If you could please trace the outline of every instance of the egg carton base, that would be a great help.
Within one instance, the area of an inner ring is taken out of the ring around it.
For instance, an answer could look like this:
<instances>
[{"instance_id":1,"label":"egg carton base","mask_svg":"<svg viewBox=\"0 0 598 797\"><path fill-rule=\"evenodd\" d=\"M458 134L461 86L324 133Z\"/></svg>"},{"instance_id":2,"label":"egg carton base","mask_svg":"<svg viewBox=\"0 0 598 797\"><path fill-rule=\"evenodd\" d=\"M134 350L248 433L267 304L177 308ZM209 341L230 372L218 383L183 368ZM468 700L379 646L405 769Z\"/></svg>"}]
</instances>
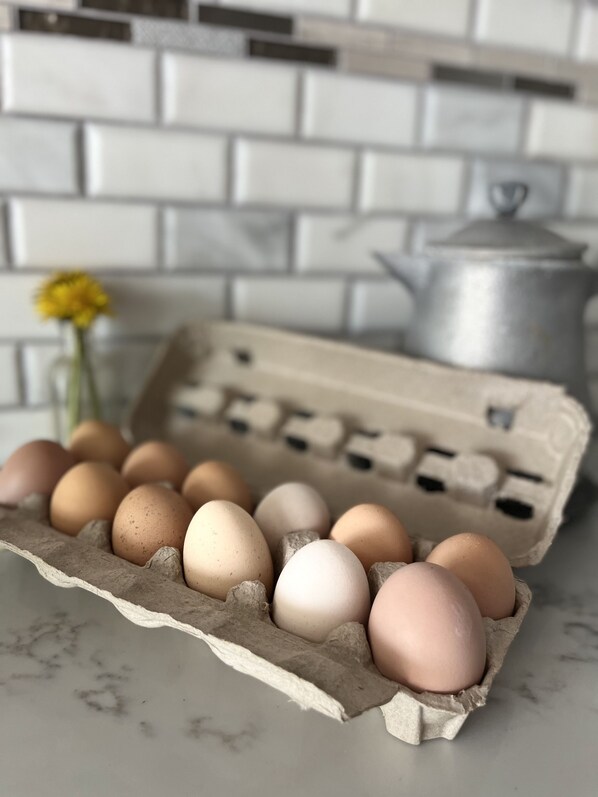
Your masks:
<instances>
[{"instance_id":1,"label":"egg carton base","mask_svg":"<svg viewBox=\"0 0 598 797\"><path fill-rule=\"evenodd\" d=\"M193 591L184 584L179 551L161 548L144 568L132 564L111 554L106 522L92 520L77 538L65 535L46 525L44 499L31 496L17 509L0 508L0 546L32 562L43 578L60 587L79 587L110 601L125 618L143 627L173 627L205 641L218 658L236 670L252 676L282 692L304 709L310 708L343 722L376 707L381 709L388 733L413 745L434 738L454 739L470 712L484 705L493 681L530 605L531 593L526 584L518 579L515 615L500 621L484 619L487 641L487 670L481 683L455 695L416 693L383 677L373 665L365 631L359 623L348 623L334 630L323 644L313 644L275 627L270 618L264 588L257 582L246 582L231 590L225 603ZM381 563L370 580L375 590L392 570L392 563ZM430 547L421 542L421 553Z\"/></svg>"}]
</instances>

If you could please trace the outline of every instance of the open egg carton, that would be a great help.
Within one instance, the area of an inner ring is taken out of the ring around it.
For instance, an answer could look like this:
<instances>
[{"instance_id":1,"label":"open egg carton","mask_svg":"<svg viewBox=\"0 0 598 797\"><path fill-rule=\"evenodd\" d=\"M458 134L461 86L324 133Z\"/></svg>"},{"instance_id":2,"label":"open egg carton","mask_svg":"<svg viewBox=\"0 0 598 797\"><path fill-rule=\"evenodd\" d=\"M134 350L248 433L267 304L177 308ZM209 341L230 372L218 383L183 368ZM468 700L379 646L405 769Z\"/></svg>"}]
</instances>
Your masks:
<instances>
[{"instance_id":1,"label":"open egg carton","mask_svg":"<svg viewBox=\"0 0 598 797\"><path fill-rule=\"evenodd\" d=\"M483 532L496 541L516 567L539 562L554 539L591 430L583 409L558 386L454 369L320 339L246 325L196 322L183 327L164 347L130 414L129 427L135 442L158 437L176 444L193 462L224 458L239 467L257 499L285 480L310 482L327 500L334 518L361 501L383 503L397 513L412 537L416 559L422 559L440 539L465 531ZM203 639L224 662L275 687L301 705L343 721L380 706L389 733L413 744L436 737L453 738L471 711L485 703L490 687L530 604L530 589L519 580L514 616L498 621L484 619L487 639L487 668L482 682L455 695L417 693L382 676L372 662L364 628L355 622L339 627L321 644L310 643L272 625L262 584L248 581L230 591L225 603L198 593L185 586L178 551L162 548L143 569L111 554L107 524L91 523L74 539L49 528L42 502L31 496L17 510L0 509L0 545L32 561L45 578L62 586L79 586L106 598L133 622L147 626L169 625ZM286 537L278 553L278 567L311 538L300 534ZM369 573L373 595L398 564L380 562Z\"/></svg>"}]
</instances>

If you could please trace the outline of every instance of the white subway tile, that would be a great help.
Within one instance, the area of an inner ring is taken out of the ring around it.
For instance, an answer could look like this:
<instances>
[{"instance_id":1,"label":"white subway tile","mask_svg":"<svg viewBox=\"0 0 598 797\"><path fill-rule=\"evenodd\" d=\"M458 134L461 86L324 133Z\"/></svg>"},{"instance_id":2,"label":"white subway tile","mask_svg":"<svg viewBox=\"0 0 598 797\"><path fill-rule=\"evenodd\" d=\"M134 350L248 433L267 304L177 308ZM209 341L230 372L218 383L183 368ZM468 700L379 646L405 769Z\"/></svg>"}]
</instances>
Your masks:
<instances>
[{"instance_id":1,"label":"white subway tile","mask_svg":"<svg viewBox=\"0 0 598 797\"><path fill-rule=\"evenodd\" d=\"M109 204L96 202L23 199L11 202L11 222L14 259L17 266L24 267L134 268L152 268L157 262L156 209L144 206Z\"/></svg>"},{"instance_id":2,"label":"white subway tile","mask_svg":"<svg viewBox=\"0 0 598 797\"><path fill-rule=\"evenodd\" d=\"M496 91L483 91L446 87L431 86L426 90L424 120L424 143L429 146L470 151L487 151L493 153L511 153L518 149L522 121L523 101L519 98Z\"/></svg>"},{"instance_id":3,"label":"white subway tile","mask_svg":"<svg viewBox=\"0 0 598 797\"><path fill-rule=\"evenodd\" d=\"M3 344L0 347L0 405L14 405L19 403L20 399L20 394L18 370L16 351L14 346Z\"/></svg>"},{"instance_id":4,"label":"white subway tile","mask_svg":"<svg viewBox=\"0 0 598 797\"><path fill-rule=\"evenodd\" d=\"M411 242L410 249L415 254L421 253L429 244L443 241L454 233L463 229L469 221L462 219L420 219L414 223L411 234Z\"/></svg>"},{"instance_id":5,"label":"white subway tile","mask_svg":"<svg viewBox=\"0 0 598 797\"><path fill-rule=\"evenodd\" d=\"M565 206L565 211L567 215L572 217L581 216L598 216L598 168L594 167L574 168L570 170L570 175Z\"/></svg>"},{"instance_id":6,"label":"white subway tile","mask_svg":"<svg viewBox=\"0 0 598 797\"><path fill-rule=\"evenodd\" d=\"M246 60L226 60L219 58L208 58L171 53L166 53L163 57L164 120L169 124L196 125L208 128L214 128L283 134L290 134L294 131L297 87L297 70L288 67L250 63Z\"/></svg>"},{"instance_id":7,"label":"white subway tile","mask_svg":"<svg viewBox=\"0 0 598 797\"><path fill-rule=\"evenodd\" d=\"M359 0L358 9L358 16L362 21L377 23L387 23L392 25L429 31L447 35L464 36L467 31L469 15L470 0Z\"/></svg>"},{"instance_id":8,"label":"white subway tile","mask_svg":"<svg viewBox=\"0 0 598 797\"><path fill-rule=\"evenodd\" d=\"M236 147L236 167L235 200L241 203L257 203L287 205L302 204L317 207L347 207L351 200L355 155L348 150L283 143L241 140Z\"/></svg>"},{"instance_id":9,"label":"white subway tile","mask_svg":"<svg viewBox=\"0 0 598 797\"><path fill-rule=\"evenodd\" d=\"M504 0L479 0L475 37L482 42L544 51L560 55L566 55L573 17L573 2L567 0Z\"/></svg>"},{"instance_id":10,"label":"white subway tile","mask_svg":"<svg viewBox=\"0 0 598 797\"><path fill-rule=\"evenodd\" d=\"M4 272L0 274L0 338L13 339L22 337L49 338L58 338L59 330L57 322L42 322L34 308L34 299L35 293L43 277L36 275L25 275Z\"/></svg>"},{"instance_id":11,"label":"white subway tile","mask_svg":"<svg viewBox=\"0 0 598 797\"><path fill-rule=\"evenodd\" d=\"M558 164L528 160L485 160L477 159L472 163L470 188L467 206L467 213L477 216L494 216L495 212L490 202L488 189L493 183L507 181L522 181L528 185L529 191L526 200L517 213L517 218L548 218L561 216L562 204L563 166Z\"/></svg>"},{"instance_id":12,"label":"white subway tile","mask_svg":"<svg viewBox=\"0 0 598 797\"><path fill-rule=\"evenodd\" d=\"M33 439L54 439L54 429L52 413L49 407L37 410L25 409L13 409L0 412L0 463L4 462L16 448Z\"/></svg>"},{"instance_id":13,"label":"white subway tile","mask_svg":"<svg viewBox=\"0 0 598 797\"><path fill-rule=\"evenodd\" d=\"M121 406L136 395L140 389L156 347L156 343L141 341L114 341L102 338L93 340L93 360L99 392L105 402ZM56 344L28 343L23 346L23 359L25 394L26 404L33 406L50 403L51 397L50 393L51 371L56 360L63 352L62 346Z\"/></svg>"},{"instance_id":14,"label":"white subway tile","mask_svg":"<svg viewBox=\"0 0 598 797\"><path fill-rule=\"evenodd\" d=\"M168 210L166 217L166 258L168 267L201 270L215 269L220 270L257 271L271 270L284 271L288 268L291 228L291 220L287 213L275 212L185 208Z\"/></svg>"},{"instance_id":15,"label":"white subway tile","mask_svg":"<svg viewBox=\"0 0 598 797\"><path fill-rule=\"evenodd\" d=\"M5 35L2 42L2 82L3 108L10 111L65 116L150 121L155 117L155 54L149 50L135 49L128 45L57 36L18 33Z\"/></svg>"},{"instance_id":16,"label":"white subway tile","mask_svg":"<svg viewBox=\"0 0 598 797\"><path fill-rule=\"evenodd\" d=\"M301 280L285 278L237 278L233 284L233 313L235 318L241 321L268 324L283 327L324 332L340 332L343 324L343 316L345 293L346 288L342 280Z\"/></svg>"},{"instance_id":17,"label":"white subway tile","mask_svg":"<svg viewBox=\"0 0 598 797\"><path fill-rule=\"evenodd\" d=\"M187 200L223 200L226 190L226 139L219 137L155 130L98 125L90 125L86 132L86 146L88 190L92 195L182 199Z\"/></svg>"},{"instance_id":18,"label":"white subway tile","mask_svg":"<svg viewBox=\"0 0 598 797\"><path fill-rule=\"evenodd\" d=\"M353 284L350 323L351 332L358 333L381 331L395 331L405 329L409 322L413 304L411 296L407 291L398 281L388 280L374 282L360 281Z\"/></svg>"},{"instance_id":19,"label":"white subway tile","mask_svg":"<svg viewBox=\"0 0 598 797\"><path fill-rule=\"evenodd\" d=\"M4 116L0 120L0 190L9 191L24 191L73 193L77 191L76 154L76 126L69 123L19 119Z\"/></svg>"},{"instance_id":20,"label":"white subway tile","mask_svg":"<svg viewBox=\"0 0 598 797\"><path fill-rule=\"evenodd\" d=\"M105 336L167 335L186 322L192 320L222 318L226 312L225 280L219 277L199 277L195 275L168 275L136 277L122 277L111 275L102 277L102 282L112 297L116 316L105 320L98 326L98 336Z\"/></svg>"},{"instance_id":21,"label":"white subway tile","mask_svg":"<svg viewBox=\"0 0 598 797\"><path fill-rule=\"evenodd\" d=\"M578 35L576 45L576 53L579 59L590 61L598 61L598 8L594 5L588 4L581 5L578 27Z\"/></svg>"},{"instance_id":22,"label":"white subway tile","mask_svg":"<svg viewBox=\"0 0 598 797\"><path fill-rule=\"evenodd\" d=\"M220 5L227 5L235 7L242 7L255 8L255 11L266 10L283 13L286 12L308 12L321 13L331 16L349 16L351 9L351 4L352 0L325 0L325 4L320 0L220 0Z\"/></svg>"},{"instance_id":23,"label":"white subway tile","mask_svg":"<svg viewBox=\"0 0 598 797\"><path fill-rule=\"evenodd\" d=\"M12 24L12 13L10 8L6 5L0 5L0 32L7 31L11 30Z\"/></svg>"},{"instance_id":24,"label":"white subway tile","mask_svg":"<svg viewBox=\"0 0 598 797\"><path fill-rule=\"evenodd\" d=\"M28 7L42 7L47 9L60 10L64 11L76 8L78 4L78 0L27 0L26 4L18 0L2 0L2 2L11 5L22 7L25 5Z\"/></svg>"},{"instance_id":25,"label":"white subway tile","mask_svg":"<svg viewBox=\"0 0 598 797\"><path fill-rule=\"evenodd\" d=\"M5 211L4 207L0 203L0 270L3 269L6 264L7 256L6 233L5 228Z\"/></svg>"},{"instance_id":26,"label":"white subway tile","mask_svg":"<svg viewBox=\"0 0 598 797\"><path fill-rule=\"evenodd\" d=\"M372 251L395 251L403 248L406 232L405 220L341 215L303 215L298 219L297 234L297 268L302 271L339 273L340 274L359 273L381 274L381 267L372 255Z\"/></svg>"},{"instance_id":27,"label":"white subway tile","mask_svg":"<svg viewBox=\"0 0 598 797\"><path fill-rule=\"evenodd\" d=\"M362 207L367 210L395 210L411 212L455 213L459 205L463 172L463 162L460 158L411 155L397 155L369 152L364 155L361 200Z\"/></svg>"},{"instance_id":28,"label":"white subway tile","mask_svg":"<svg viewBox=\"0 0 598 797\"><path fill-rule=\"evenodd\" d=\"M305 78L304 103L304 112L302 129L304 136L344 141L368 142L398 146L411 144L414 140L416 108L416 86L389 81L315 72L308 72Z\"/></svg>"},{"instance_id":29,"label":"white subway tile","mask_svg":"<svg viewBox=\"0 0 598 797\"><path fill-rule=\"evenodd\" d=\"M532 103L526 146L527 153L534 156L545 156L580 159L598 157L598 110L593 108L577 106L565 102L545 101L537 100Z\"/></svg>"}]
</instances>

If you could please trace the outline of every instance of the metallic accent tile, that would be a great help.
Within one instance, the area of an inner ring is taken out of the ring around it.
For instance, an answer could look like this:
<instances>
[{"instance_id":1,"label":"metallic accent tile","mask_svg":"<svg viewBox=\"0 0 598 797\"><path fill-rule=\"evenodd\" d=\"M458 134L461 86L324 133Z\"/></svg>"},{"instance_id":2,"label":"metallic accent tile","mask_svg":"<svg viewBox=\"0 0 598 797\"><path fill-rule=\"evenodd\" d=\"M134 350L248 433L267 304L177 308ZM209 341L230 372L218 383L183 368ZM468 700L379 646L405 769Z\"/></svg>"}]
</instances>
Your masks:
<instances>
[{"instance_id":1,"label":"metallic accent tile","mask_svg":"<svg viewBox=\"0 0 598 797\"><path fill-rule=\"evenodd\" d=\"M188 19L188 4L187 0L81 0L81 6L84 8L101 10L102 11L112 11L120 13L133 14L182 19Z\"/></svg>"},{"instance_id":2,"label":"metallic accent tile","mask_svg":"<svg viewBox=\"0 0 598 797\"><path fill-rule=\"evenodd\" d=\"M432 80L439 82L456 83L489 88L494 88L501 89L509 86L511 80L509 76L503 73L464 67L456 67L451 65L434 63L432 66Z\"/></svg>"},{"instance_id":3,"label":"metallic accent tile","mask_svg":"<svg viewBox=\"0 0 598 797\"><path fill-rule=\"evenodd\" d=\"M363 50L340 50L338 54L338 63L339 69L352 73L374 75L421 82L427 82L431 77L431 66L422 60L404 58L399 56L370 52Z\"/></svg>"},{"instance_id":4,"label":"metallic accent tile","mask_svg":"<svg viewBox=\"0 0 598 797\"><path fill-rule=\"evenodd\" d=\"M12 9L6 5L0 4L0 32L8 31L12 29L13 25L13 18Z\"/></svg>"},{"instance_id":5,"label":"metallic accent tile","mask_svg":"<svg viewBox=\"0 0 598 797\"><path fill-rule=\"evenodd\" d=\"M291 226L290 216L286 213L221 209L169 209L166 214L166 257L167 267L175 269L261 271L286 271L288 267Z\"/></svg>"},{"instance_id":6,"label":"metallic accent tile","mask_svg":"<svg viewBox=\"0 0 598 797\"><path fill-rule=\"evenodd\" d=\"M276 15L201 4L197 10L197 16L200 23L225 27L236 27L286 35L291 35L293 31L293 18L289 16Z\"/></svg>"},{"instance_id":7,"label":"metallic accent tile","mask_svg":"<svg viewBox=\"0 0 598 797\"><path fill-rule=\"evenodd\" d=\"M529 187L529 192L525 202L517 214L520 218L557 218L562 212L562 188L564 177L564 167L558 164L519 160L489 160L478 159L473 162L471 170L471 182L466 207L468 215L493 217L495 213L488 199L488 188L492 183L510 180L524 181Z\"/></svg>"},{"instance_id":8,"label":"metallic accent tile","mask_svg":"<svg viewBox=\"0 0 598 797\"><path fill-rule=\"evenodd\" d=\"M324 66L335 66L337 57L336 50L332 48L307 46L296 44L289 44L281 41L250 38L248 42L248 53L251 57L317 64Z\"/></svg>"},{"instance_id":9,"label":"metallic accent tile","mask_svg":"<svg viewBox=\"0 0 598 797\"><path fill-rule=\"evenodd\" d=\"M384 51L389 51L393 35L388 30L342 21L331 20L324 17L299 16L295 21L295 35L302 41L349 49L377 51L378 55L384 55Z\"/></svg>"},{"instance_id":10,"label":"metallic accent tile","mask_svg":"<svg viewBox=\"0 0 598 797\"><path fill-rule=\"evenodd\" d=\"M184 22L138 17L131 18L132 40L137 44L170 49L177 49L196 50L202 53L234 57L242 57L245 52L245 37L241 32L230 29L221 29L204 25L194 25Z\"/></svg>"},{"instance_id":11,"label":"metallic accent tile","mask_svg":"<svg viewBox=\"0 0 598 797\"><path fill-rule=\"evenodd\" d=\"M515 75L513 82L513 88L517 91L564 99L573 99L575 96L575 86L571 83L543 80L526 76Z\"/></svg>"},{"instance_id":12,"label":"metallic accent tile","mask_svg":"<svg viewBox=\"0 0 598 797\"><path fill-rule=\"evenodd\" d=\"M265 9L276 11L315 13L323 13L323 3L325 3L325 12L327 16L342 17L346 17L350 16L352 10L353 0L219 0L221 6L225 6L258 8L260 11Z\"/></svg>"},{"instance_id":13,"label":"metallic accent tile","mask_svg":"<svg viewBox=\"0 0 598 797\"><path fill-rule=\"evenodd\" d=\"M131 41L131 35L130 25L124 22L100 18L93 18L70 14L19 9L18 16L18 26L21 31L37 32L93 38L108 39L122 41Z\"/></svg>"}]
</instances>

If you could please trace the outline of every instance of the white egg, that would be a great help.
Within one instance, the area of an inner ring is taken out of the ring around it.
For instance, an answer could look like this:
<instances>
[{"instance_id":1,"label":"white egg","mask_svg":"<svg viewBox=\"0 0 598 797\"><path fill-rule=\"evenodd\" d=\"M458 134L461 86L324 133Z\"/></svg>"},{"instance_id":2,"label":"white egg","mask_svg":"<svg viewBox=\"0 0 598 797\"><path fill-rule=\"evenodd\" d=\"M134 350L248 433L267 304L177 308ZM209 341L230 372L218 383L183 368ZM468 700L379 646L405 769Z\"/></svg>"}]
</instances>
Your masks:
<instances>
[{"instance_id":1,"label":"white egg","mask_svg":"<svg viewBox=\"0 0 598 797\"><path fill-rule=\"evenodd\" d=\"M281 539L288 533L302 531L314 531L321 537L327 536L330 529L330 513L324 500L318 492L310 485L298 482L289 482L280 485L265 495L254 512L254 518L266 539L273 555Z\"/></svg>"},{"instance_id":2,"label":"white egg","mask_svg":"<svg viewBox=\"0 0 598 797\"><path fill-rule=\"evenodd\" d=\"M353 621L366 624L370 608L370 597L367 576L358 558L346 546L331 540L320 540L304 546L292 557L281 573L275 589L272 608L274 622L278 627L314 642L323 642L330 632L344 623Z\"/></svg>"}]
</instances>

